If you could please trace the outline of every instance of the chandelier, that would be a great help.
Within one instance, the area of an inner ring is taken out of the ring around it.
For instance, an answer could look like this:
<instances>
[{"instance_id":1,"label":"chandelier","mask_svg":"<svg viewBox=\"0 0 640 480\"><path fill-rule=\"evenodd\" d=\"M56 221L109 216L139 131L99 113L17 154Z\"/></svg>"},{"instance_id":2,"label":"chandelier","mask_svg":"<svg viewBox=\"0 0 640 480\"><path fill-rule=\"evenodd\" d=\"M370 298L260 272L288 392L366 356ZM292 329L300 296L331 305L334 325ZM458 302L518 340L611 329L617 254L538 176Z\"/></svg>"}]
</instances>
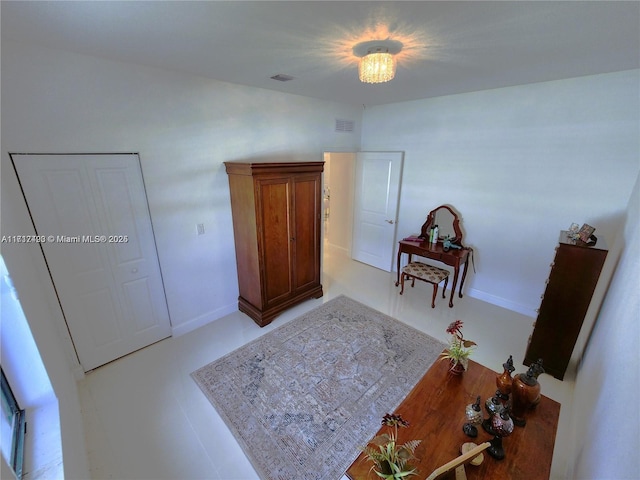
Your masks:
<instances>
[{"instance_id":1,"label":"chandelier","mask_svg":"<svg viewBox=\"0 0 640 480\"><path fill-rule=\"evenodd\" d=\"M360 59L359 66L359 80L365 83L383 83L391 80L395 77L396 63L395 58L389 53L387 48L383 50L379 47L374 50L369 50L367 54Z\"/></svg>"},{"instance_id":2,"label":"chandelier","mask_svg":"<svg viewBox=\"0 0 640 480\"><path fill-rule=\"evenodd\" d=\"M391 40L376 40L359 43L353 48L354 54L360 58L358 69L360 81L371 84L387 82L394 78L396 70L396 60L394 56L402 50L402 43Z\"/></svg>"}]
</instances>

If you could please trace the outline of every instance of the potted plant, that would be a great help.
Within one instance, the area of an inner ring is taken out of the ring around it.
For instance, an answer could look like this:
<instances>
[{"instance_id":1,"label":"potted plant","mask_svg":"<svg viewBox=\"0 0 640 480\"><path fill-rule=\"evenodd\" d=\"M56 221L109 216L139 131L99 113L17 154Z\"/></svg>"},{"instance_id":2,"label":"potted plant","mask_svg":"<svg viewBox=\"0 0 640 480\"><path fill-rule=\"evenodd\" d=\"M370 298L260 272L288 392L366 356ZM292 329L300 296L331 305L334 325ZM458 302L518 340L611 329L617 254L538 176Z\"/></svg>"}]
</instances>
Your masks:
<instances>
[{"instance_id":1,"label":"potted plant","mask_svg":"<svg viewBox=\"0 0 640 480\"><path fill-rule=\"evenodd\" d=\"M372 470L381 478L388 480L402 479L413 475L417 475L417 470L408 466L407 461L415 459L414 452L416 448L421 442L421 440L411 440L403 444L397 444L398 434L398 427L408 427L409 423L403 419L400 415L392 414L386 414L383 418L381 424L390 428L390 433L384 433L375 437L364 450L365 458L369 461L373 462Z\"/></svg>"},{"instance_id":2,"label":"potted plant","mask_svg":"<svg viewBox=\"0 0 640 480\"><path fill-rule=\"evenodd\" d=\"M477 344L470 340L464 339L462 331L463 323L461 320L457 320L451 323L450 323L446 330L447 333L451 334L451 337L448 348L441 353L441 359L449 359L451 366L451 371L454 373L461 373L468 368L468 361L469 357L473 351L473 349Z\"/></svg>"}]
</instances>

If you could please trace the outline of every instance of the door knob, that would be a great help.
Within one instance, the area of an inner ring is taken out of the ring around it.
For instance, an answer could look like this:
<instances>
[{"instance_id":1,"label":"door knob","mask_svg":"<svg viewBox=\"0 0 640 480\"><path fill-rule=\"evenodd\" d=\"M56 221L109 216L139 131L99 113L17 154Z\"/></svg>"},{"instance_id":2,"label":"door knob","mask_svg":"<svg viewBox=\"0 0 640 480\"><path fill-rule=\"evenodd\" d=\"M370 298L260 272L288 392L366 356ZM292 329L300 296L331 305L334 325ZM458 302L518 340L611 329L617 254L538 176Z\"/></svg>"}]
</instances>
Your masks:
<instances>
[{"instance_id":1,"label":"door knob","mask_svg":"<svg viewBox=\"0 0 640 480\"><path fill-rule=\"evenodd\" d=\"M387 223L392 224L395 222L392 220L385 220Z\"/></svg>"}]
</instances>

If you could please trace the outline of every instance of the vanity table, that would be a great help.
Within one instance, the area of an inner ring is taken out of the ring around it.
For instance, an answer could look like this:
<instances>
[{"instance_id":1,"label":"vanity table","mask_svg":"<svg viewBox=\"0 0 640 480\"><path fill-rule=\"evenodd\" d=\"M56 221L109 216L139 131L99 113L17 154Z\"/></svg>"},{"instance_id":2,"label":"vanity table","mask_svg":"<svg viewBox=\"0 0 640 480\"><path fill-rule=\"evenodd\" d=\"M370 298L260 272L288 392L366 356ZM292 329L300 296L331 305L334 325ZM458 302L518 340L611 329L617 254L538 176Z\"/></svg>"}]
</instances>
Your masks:
<instances>
[{"instance_id":1,"label":"vanity table","mask_svg":"<svg viewBox=\"0 0 640 480\"><path fill-rule=\"evenodd\" d=\"M412 256L417 255L432 260L440 262L452 267L454 271L449 307L453 307L453 300L461 267L463 268L462 276L458 293L459 297L463 297L462 290L466 276L471 249L466 247L458 248L450 248L445 252L444 239L448 237L458 245L462 245L463 234L459 224L459 217L450 206L443 205L431 211L422 227L420 236L415 239L406 239L399 242L397 257L397 276L396 287L400 284L401 264L401 258L403 254L408 254L408 263L412 262ZM437 243L429 243L429 229L438 224L439 236Z\"/></svg>"}]
</instances>

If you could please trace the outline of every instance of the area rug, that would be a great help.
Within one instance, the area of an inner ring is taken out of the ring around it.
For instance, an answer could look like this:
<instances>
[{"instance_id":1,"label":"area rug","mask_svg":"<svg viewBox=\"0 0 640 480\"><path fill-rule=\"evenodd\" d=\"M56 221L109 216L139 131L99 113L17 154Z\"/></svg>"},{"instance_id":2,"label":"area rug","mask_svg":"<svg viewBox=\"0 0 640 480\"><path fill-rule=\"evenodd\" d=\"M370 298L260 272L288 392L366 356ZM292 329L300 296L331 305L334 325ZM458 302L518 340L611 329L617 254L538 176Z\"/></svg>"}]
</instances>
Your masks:
<instances>
[{"instance_id":1,"label":"area rug","mask_svg":"<svg viewBox=\"0 0 640 480\"><path fill-rule=\"evenodd\" d=\"M262 480L338 480L379 428L382 417L396 408L438 357L445 344L411 327L345 296L339 296L192 373L193 378L216 409L234 435Z\"/></svg>"}]
</instances>

